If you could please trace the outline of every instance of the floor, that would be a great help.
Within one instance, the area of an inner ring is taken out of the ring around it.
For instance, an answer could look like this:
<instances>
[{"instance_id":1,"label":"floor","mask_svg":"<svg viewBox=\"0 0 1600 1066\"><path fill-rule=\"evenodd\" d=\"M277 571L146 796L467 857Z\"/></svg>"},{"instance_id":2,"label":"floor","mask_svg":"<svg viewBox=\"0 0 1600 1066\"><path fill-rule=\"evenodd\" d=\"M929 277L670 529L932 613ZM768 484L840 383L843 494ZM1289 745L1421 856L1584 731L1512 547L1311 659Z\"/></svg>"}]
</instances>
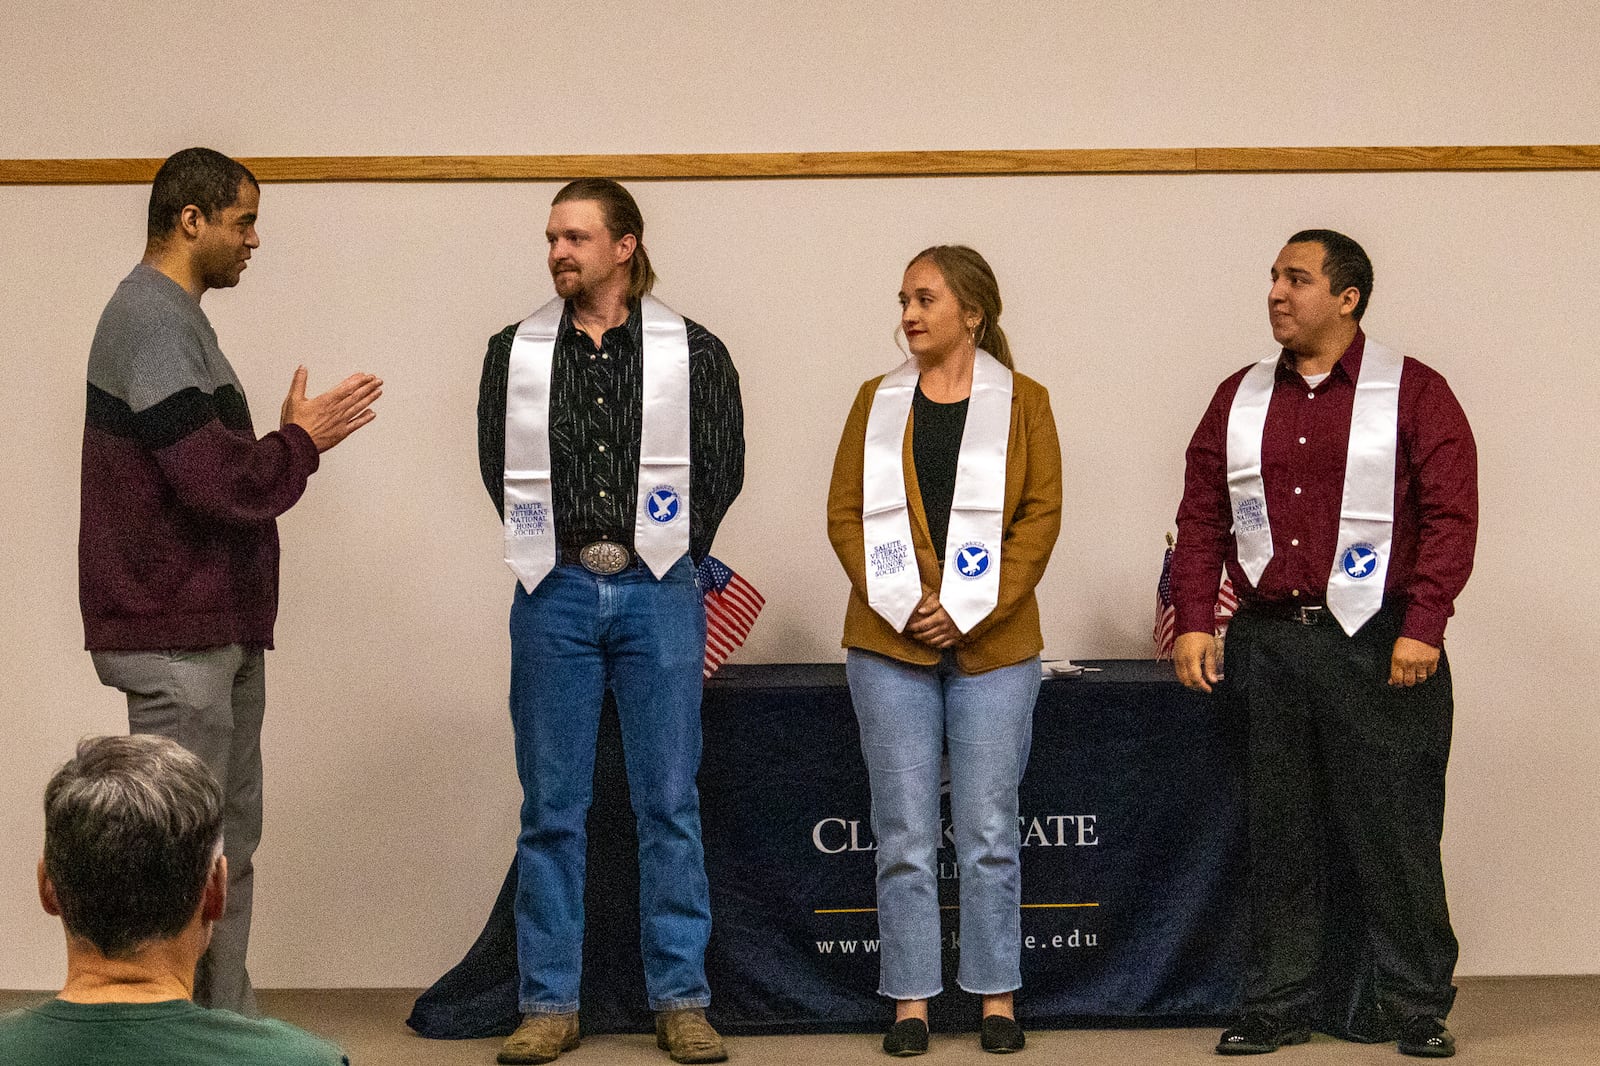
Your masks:
<instances>
[{"instance_id":1,"label":"floor","mask_svg":"<svg viewBox=\"0 0 1600 1066\"><path fill-rule=\"evenodd\" d=\"M1525 978L1462 978L1450 1024L1460 1043L1459 1060L1485 1066L1593 1066L1600 1063L1600 976ZM420 1039L403 1025L417 990L272 990L259 993L263 1009L341 1044L355 1066L486 1066L493 1063L499 1040L441 1042ZM1102 1066L1162 1066L1219 1061L1210 1053L1219 1032L1209 1029L1067 1030L1029 1032L1024 1057L1042 1062ZM834 1066L886 1063L876 1037L859 1034L729 1038L729 1050L735 1063ZM1399 1058L1393 1045L1358 1045L1319 1035L1308 1045L1281 1050L1274 1062L1294 1066L1376 1066L1416 1060ZM660 1065L668 1061L649 1035L595 1035L561 1058L575 1066ZM976 1036L935 1034L929 1054L920 1060L929 1065L991 1061L978 1050ZM0 1011L46 999L43 992L0 992Z\"/></svg>"}]
</instances>

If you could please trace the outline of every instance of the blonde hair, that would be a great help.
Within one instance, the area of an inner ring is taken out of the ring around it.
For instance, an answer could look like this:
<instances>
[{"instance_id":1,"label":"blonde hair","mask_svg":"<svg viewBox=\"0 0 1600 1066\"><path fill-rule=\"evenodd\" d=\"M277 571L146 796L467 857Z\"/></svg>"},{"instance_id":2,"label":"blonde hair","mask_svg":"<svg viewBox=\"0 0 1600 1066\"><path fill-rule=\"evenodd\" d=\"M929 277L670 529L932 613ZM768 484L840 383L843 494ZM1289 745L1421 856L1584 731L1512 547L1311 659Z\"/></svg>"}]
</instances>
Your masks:
<instances>
[{"instance_id":1,"label":"blonde hair","mask_svg":"<svg viewBox=\"0 0 1600 1066\"><path fill-rule=\"evenodd\" d=\"M1014 369L1014 360L1006 337L998 322L1003 307L997 281L991 267L977 251L964 245L940 245L927 248L913 257L907 267L926 260L938 268L947 285L963 309L980 314L980 321L974 333L975 346L984 350L1009 369Z\"/></svg>"}]
</instances>

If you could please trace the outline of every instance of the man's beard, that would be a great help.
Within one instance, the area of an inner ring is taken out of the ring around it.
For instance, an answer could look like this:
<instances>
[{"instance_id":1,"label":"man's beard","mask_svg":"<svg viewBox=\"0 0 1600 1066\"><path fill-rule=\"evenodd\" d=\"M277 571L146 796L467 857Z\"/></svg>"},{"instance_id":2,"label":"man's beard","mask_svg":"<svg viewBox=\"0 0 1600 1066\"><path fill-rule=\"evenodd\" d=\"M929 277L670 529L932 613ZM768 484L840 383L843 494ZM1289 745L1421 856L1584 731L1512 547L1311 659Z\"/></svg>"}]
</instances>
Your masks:
<instances>
[{"instance_id":1,"label":"man's beard","mask_svg":"<svg viewBox=\"0 0 1600 1066\"><path fill-rule=\"evenodd\" d=\"M558 294L564 298L570 298L581 293L584 288L582 273L575 270L561 270L552 275L554 286Z\"/></svg>"}]
</instances>

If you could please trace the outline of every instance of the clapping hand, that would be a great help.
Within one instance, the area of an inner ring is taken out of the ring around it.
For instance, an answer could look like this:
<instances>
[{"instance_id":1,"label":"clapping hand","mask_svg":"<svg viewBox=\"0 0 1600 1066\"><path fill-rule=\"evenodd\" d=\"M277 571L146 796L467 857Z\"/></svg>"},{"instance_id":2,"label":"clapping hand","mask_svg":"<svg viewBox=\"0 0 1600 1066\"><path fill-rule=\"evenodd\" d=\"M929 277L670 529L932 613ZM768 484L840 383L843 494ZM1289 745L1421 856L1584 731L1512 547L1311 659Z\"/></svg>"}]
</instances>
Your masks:
<instances>
[{"instance_id":1,"label":"clapping hand","mask_svg":"<svg viewBox=\"0 0 1600 1066\"><path fill-rule=\"evenodd\" d=\"M372 374L354 373L338 385L319 395L308 398L306 394L308 369L303 364L295 371L290 390L282 406L281 426L298 425L307 432L319 452L326 452L377 416L371 405L382 393L382 381Z\"/></svg>"}]
</instances>

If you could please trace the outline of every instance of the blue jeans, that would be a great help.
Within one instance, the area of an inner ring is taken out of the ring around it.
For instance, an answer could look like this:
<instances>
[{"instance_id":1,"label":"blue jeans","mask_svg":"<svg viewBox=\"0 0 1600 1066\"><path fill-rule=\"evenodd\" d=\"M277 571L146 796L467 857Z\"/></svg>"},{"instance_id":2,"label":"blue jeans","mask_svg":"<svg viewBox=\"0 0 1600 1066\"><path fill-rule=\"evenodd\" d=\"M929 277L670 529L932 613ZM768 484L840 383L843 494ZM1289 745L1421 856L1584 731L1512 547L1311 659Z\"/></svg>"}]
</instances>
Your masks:
<instances>
[{"instance_id":1,"label":"blue jeans","mask_svg":"<svg viewBox=\"0 0 1600 1066\"><path fill-rule=\"evenodd\" d=\"M696 775L701 757L701 706L705 619L692 564L686 555L659 582L639 563L613 576L597 576L576 565L556 565L531 596L518 584L510 616L512 673L510 700L518 772L524 790L515 911L520 980L519 1007L524 1014L569 1012L578 1008L584 924L583 904L587 812L590 807L598 727L604 690L611 688L617 699L627 775L639 838L641 945L650 1009L659 1011L710 1003L703 961L710 930L709 892L704 866Z\"/></svg>"},{"instance_id":2,"label":"blue jeans","mask_svg":"<svg viewBox=\"0 0 1600 1066\"><path fill-rule=\"evenodd\" d=\"M877 895L880 944L880 994L899 1000L929 998L942 990L936 853L943 837L940 824L941 754L948 749L953 833L959 873L960 929L958 984L969 993L1000 994L1020 988L1020 885L1018 787L1028 758L1034 708L1041 681L1038 657L974 676L961 672L949 654L935 667L910 664L859 649L849 649L845 663L872 794L872 826L877 845Z\"/></svg>"}]
</instances>

